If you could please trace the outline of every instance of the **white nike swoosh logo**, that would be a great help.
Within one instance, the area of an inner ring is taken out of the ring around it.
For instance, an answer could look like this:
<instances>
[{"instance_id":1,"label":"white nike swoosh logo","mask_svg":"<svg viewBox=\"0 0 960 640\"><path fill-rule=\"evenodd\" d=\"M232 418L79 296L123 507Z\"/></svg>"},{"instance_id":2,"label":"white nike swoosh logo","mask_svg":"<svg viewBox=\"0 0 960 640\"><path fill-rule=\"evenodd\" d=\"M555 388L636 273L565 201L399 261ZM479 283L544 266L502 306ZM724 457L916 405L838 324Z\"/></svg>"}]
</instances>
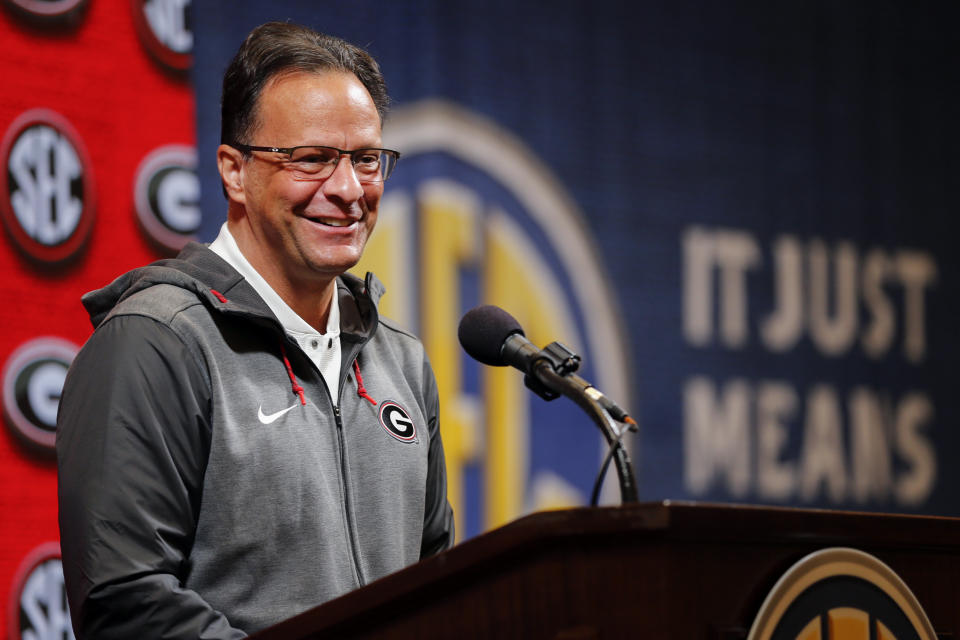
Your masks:
<instances>
[{"instance_id":1,"label":"white nike swoosh logo","mask_svg":"<svg viewBox=\"0 0 960 640\"><path fill-rule=\"evenodd\" d=\"M286 413L297 407L297 402L292 406L269 415L265 415L262 410L262 403L258 408L258 418L262 424L270 424Z\"/></svg>"}]
</instances>

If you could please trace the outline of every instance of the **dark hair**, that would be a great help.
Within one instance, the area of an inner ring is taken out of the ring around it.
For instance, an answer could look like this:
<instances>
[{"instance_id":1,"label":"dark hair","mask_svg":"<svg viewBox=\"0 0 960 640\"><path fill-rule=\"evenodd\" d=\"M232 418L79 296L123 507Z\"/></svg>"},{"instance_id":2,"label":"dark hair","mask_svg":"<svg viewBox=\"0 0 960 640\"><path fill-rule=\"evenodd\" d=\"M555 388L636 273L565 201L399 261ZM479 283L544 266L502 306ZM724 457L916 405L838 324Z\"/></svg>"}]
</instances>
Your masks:
<instances>
[{"instance_id":1,"label":"dark hair","mask_svg":"<svg viewBox=\"0 0 960 640\"><path fill-rule=\"evenodd\" d=\"M327 71L340 71L354 74L367 90L372 98L382 122L386 114L389 100L384 79L377 63L367 52L339 38L322 34L304 26L281 22L268 22L251 31L232 60L224 75L221 102L221 143L250 143L249 137L257 123L258 100L264 87L277 74L297 71L315 73Z\"/></svg>"}]
</instances>

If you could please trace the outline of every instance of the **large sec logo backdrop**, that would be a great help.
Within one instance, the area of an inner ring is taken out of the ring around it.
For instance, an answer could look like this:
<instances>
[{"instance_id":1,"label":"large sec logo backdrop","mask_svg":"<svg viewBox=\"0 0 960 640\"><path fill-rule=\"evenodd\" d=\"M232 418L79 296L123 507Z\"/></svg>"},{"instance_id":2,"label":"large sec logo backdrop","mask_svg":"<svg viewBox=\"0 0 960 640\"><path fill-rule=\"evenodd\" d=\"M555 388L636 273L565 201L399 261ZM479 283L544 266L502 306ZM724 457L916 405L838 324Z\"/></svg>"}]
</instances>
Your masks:
<instances>
[{"instance_id":1,"label":"large sec logo backdrop","mask_svg":"<svg viewBox=\"0 0 960 640\"><path fill-rule=\"evenodd\" d=\"M620 317L582 218L569 196L534 154L496 124L449 102L429 101L396 110L387 122L383 144L404 154L384 194L377 228L355 272L374 271L388 287L381 306L384 314L409 327L418 327L439 383L442 433L448 471L448 492L463 536L470 536L536 509L585 503L605 448L594 424L565 398L546 404L523 387L520 371L481 366L463 354L455 334L463 312L479 304L498 304L519 319L530 339L542 346L556 339L572 346L586 361L582 373L611 397L626 403L630 386L624 356L628 351L616 319Z\"/></svg>"},{"instance_id":2,"label":"large sec logo backdrop","mask_svg":"<svg viewBox=\"0 0 960 640\"><path fill-rule=\"evenodd\" d=\"M513 277L521 287L544 272L550 277L534 289L543 296L559 281L558 312L544 319L554 328L572 317L575 330L602 328L603 305L583 306L571 296L579 277L558 276L575 251L597 244L586 263L601 255L632 343L620 357L636 365L639 380L627 399L595 375L598 386L641 418L643 450L632 452L644 497L957 514L960 469L941 456L960 447L960 405L952 400L952 372L960 358L960 341L953 339L958 288L955 245L956 167L958 93L947 69L957 50L956 3L925 3L897 12L859 3L834 3L826 14L805 3L590 3L552 3L549 13L533 5L446 3L442 12L420 2L427 19L415 20L407 3L385 3L378 12L324 11L302 0L281 3L288 18L369 46L379 60L398 106L436 97L460 104L507 129L562 180L562 190L546 189L547 195L570 194L588 214L569 247L555 244L564 204L538 224L543 192L515 160L525 155L487 143L470 124L420 123L428 148L404 134L401 163L386 189L374 242L405 247L377 272L390 288L384 302L408 307L411 328L433 345L446 340L439 324L460 320L456 311L434 317L422 300L446 279L432 264L463 264L447 280L464 310L486 294L475 264L502 248L498 277ZM218 141L219 77L250 25L276 17L276 5L241 1L234 12L195 2L198 55L196 73L201 157L213 158ZM468 471L510 441L521 448L499 457L509 469L530 461L530 480L544 486L535 456L585 448L567 433L541 443L538 428L520 436L454 426L455 461ZM458 367L455 422L484 426L489 419L487 372L450 360ZM225 207L213 163L203 163L205 214L201 237L214 238ZM612 361L559 332L545 332L534 341L567 341L604 374ZM520 423L540 423L538 400L517 405L523 389L497 406L519 408ZM554 494L576 487L583 470L548 477ZM384 144L401 138L401 113L386 121ZM449 240L444 250L427 249L438 238ZM570 410L556 424L579 418ZM384 228L404 238L384 239Z\"/></svg>"}]
</instances>

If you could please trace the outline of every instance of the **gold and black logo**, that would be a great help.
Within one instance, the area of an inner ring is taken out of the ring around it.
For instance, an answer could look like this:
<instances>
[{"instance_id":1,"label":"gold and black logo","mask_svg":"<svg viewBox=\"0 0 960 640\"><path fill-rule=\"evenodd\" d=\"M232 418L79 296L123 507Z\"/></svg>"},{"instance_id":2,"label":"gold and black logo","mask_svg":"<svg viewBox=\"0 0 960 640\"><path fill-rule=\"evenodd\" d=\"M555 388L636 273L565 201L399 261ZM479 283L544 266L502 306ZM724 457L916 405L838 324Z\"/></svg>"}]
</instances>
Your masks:
<instances>
[{"instance_id":1,"label":"gold and black logo","mask_svg":"<svg viewBox=\"0 0 960 640\"><path fill-rule=\"evenodd\" d=\"M912 592L891 568L872 555L851 548L829 548L808 555L788 570L777 583L762 605L748 636L749 640L936 640L936 636L928 619Z\"/></svg>"}]
</instances>

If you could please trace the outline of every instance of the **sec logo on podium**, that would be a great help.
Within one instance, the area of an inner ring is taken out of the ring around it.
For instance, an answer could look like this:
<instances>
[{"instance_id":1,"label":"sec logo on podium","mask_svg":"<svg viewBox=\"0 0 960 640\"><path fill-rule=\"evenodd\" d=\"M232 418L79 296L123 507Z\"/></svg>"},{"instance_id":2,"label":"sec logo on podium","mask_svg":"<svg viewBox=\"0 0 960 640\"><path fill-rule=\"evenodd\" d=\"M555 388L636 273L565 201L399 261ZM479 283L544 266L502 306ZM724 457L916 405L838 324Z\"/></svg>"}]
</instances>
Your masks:
<instances>
[{"instance_id":1,"label":"sec logo on podium","mask_svg":"<svg viewBox=\"0 0 960 640\"><path fill-rule=\"evenodd\" d=\"M852 548L828 548L811 554L799 561L781 577L763 603L748 636L748 640L936 640L936 635L928 618L912 592L892 569L874 556Z\"/></svg>"}]
</instances>

